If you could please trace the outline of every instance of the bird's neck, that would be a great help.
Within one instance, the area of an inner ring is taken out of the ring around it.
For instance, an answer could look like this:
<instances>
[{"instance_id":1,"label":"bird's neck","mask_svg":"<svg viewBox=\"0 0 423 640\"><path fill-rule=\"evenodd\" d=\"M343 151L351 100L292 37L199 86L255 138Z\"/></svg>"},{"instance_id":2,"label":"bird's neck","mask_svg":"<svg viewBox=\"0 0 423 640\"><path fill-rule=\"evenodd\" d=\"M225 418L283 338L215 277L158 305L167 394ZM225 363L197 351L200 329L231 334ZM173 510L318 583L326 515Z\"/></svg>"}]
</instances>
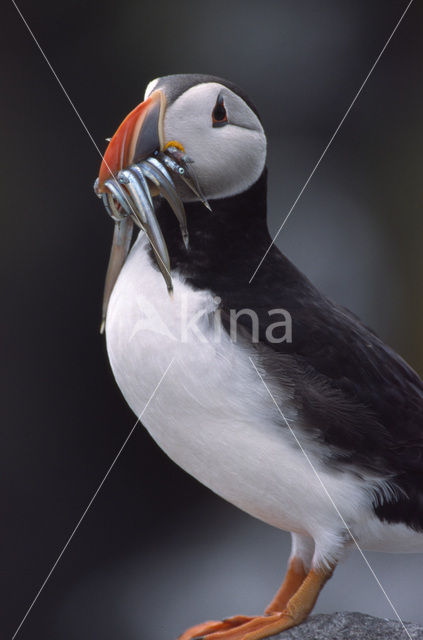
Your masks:
<instances>
[{"instance_id":1,"label":"bird's neck","mask_svg":"<svg viewBox=\"0 0 423 640\"><path fill-rule=\"evenodd\" d=\"M162 200L157 211L158 220L168 247L172 269L177 269L197 286L202 287L213 286L211 281L230 277L234 285L238 281L247 282L271 241L267 227L266 212L267 170L265 169L257 182L244 192L234 196L210 201L212 213L201 202L185 203L189 237L189 250L184 247L177 221L166 202Z\"/></svg>"}]
</instances>

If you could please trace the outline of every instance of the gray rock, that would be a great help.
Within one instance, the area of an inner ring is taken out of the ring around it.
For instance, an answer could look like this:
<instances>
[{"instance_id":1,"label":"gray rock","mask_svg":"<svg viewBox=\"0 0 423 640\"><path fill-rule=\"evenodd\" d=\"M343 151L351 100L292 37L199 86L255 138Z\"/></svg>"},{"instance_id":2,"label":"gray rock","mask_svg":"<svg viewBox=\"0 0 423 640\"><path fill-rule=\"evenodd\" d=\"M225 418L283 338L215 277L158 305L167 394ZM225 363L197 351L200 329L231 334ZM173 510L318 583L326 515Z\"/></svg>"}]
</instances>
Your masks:
<instances>
[{"instance_id":1,"label":"gray rock","mask_svg":"<svg viewBox=\"0 0 423 640\"><path fill-rule=\"evenodd\" d=\"M341 612L333 614L322 614L313 616L299 626L274 636L274 640L411 640L423 640L423 627L413 623L404 623L408 633L404 629L399 621L378 618L355 612Z\"/></svg>"}]
</instances>

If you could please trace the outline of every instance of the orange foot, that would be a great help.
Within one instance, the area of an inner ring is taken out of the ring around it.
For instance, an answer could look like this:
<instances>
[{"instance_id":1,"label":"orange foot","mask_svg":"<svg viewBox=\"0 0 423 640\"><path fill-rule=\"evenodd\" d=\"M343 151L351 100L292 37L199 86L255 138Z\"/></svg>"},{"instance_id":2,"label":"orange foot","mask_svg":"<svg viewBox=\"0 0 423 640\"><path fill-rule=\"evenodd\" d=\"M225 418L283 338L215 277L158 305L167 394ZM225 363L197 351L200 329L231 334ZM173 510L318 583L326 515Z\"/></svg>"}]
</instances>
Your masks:
<instances>
[{"instance_id":1,"label":"orange foot","mask_svg":"<svg viewBox=\"0 0 423 640\"><path fill-rule=\"evenodd\" d=\"M201 638L215 632L226 631L243 624L253 619L253 617L247 616L239 615L219 621L208 621L191 627L178 637L178 640L191 640L195 638Z\"/></svg>"},{"instance_id":2,"label":"orange foot","mask_svg":"<svg viewBox=\"0 0 423 640\"><path fill-rule=\"evenodd\" d=\"M267 615L254 617L237 616L218 622L212 621L197 625L187 630L178 640L261 640L297 625L304 621L310 613L325 582L331 577L333 569L310 570L287 602L282 611L274 612L274 608L276 604L280 605L287 595L298 583L298 567L293 564L289 569L284 584L267 610ZM294 569L296 576L292 573Z\"/></svg>"},{"instance_id":3,"label":"orange foot","mask_svg":"<svg viewBox=\"0 0 423 640\"><path fill-rule=\"evenodd\" d=\"M234 625L230 628L221 626L213 629L209 628L207 632L202 631L203 635L197 636L182 636L181 640L217 640L260 640L267 637L289 628L297 624L289 614L280 613L267 616L259 616L249 619L246 622ZM237 616L234 618L242 618L245 616ZM225 621L219 624L224 625ZM204 625L198 625L199 628Z\"/></svg>"}]
</instances>

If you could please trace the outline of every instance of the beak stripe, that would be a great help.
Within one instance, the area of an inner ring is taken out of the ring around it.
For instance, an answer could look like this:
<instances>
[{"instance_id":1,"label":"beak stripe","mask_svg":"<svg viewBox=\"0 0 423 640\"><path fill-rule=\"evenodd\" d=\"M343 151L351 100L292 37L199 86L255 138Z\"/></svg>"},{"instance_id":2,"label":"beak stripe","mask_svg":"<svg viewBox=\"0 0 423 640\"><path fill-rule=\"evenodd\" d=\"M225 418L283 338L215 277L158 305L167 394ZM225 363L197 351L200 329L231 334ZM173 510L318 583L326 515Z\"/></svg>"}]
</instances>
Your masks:
<instances>
[{"instance_id":1,"label":"beak stripe","mask_svg":"<svg viewBox=\"0 0 423 640\"><path fill-rule=\"evenodd\" d=\"M141 103L127 115L113 136L107 148L100 168L98 186L98 193L105 193L104 183L111 178L116 178L119 171L127 168L135 162L139 162L161 148L163 135L161 131L165 105L165 95L159 90L154 92L148 99Z\"/></svg>"}]
</instances>

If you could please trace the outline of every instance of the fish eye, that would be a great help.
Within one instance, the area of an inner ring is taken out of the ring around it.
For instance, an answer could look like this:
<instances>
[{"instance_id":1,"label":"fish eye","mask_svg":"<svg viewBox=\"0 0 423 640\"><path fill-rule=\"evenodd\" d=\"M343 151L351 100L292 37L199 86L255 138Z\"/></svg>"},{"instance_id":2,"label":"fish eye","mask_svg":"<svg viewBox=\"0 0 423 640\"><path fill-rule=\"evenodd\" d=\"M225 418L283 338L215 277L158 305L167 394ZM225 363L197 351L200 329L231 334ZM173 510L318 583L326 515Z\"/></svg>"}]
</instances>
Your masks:
<instances>
[{"instance_id":1,"label":"fish eye","mask_svg":"<svg viewBox=\"0 0 423 640\"><path fill-rule=\"evenodd\" d=\"M216 101L212 114L212 123L213 127L219 127L223 126L228 123L227 112L224 103L223 97L219 94Z\"/></svg>"}]
</instances>

